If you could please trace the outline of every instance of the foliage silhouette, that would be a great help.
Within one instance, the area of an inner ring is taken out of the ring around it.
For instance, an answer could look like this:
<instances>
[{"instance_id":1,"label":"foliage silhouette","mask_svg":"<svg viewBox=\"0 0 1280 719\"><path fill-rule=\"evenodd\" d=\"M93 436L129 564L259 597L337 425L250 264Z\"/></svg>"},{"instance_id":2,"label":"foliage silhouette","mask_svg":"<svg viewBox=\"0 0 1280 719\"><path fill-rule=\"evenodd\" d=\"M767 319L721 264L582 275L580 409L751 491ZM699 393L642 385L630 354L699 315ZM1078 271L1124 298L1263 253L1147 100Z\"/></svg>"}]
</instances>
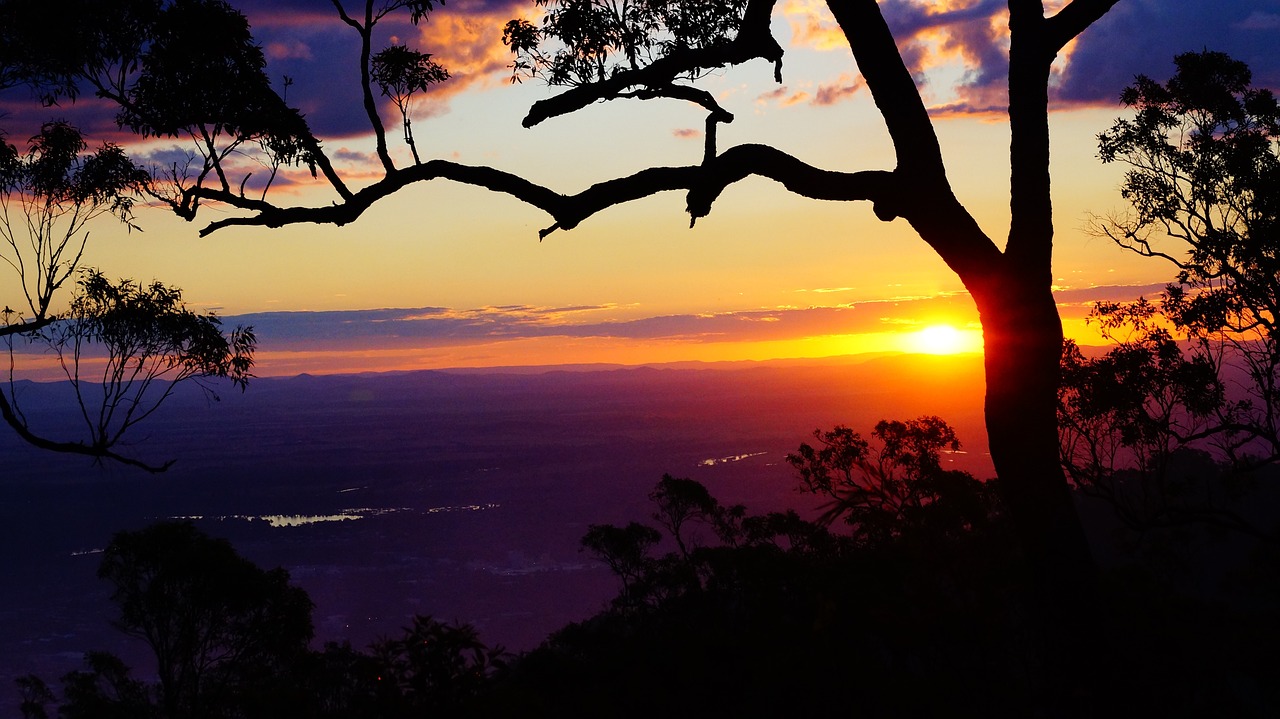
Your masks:
<instances>
[{"instance_id":1,"label":"foliage silhouette","mask_svg":"<svg viewBox=\"0 0 1280 719\"><path fill-rule=\"evenodd\" d=\"M1085 640L1097 649L1087 682L1079 682L1070 700L1054 699L1056 636L1032 606L1038 596L1000 506L987 487L982 522L956 523L973 510L971 492L942 492L930 497L927 514L902 514L872 493L848 493L846 516L897 525L896 531L863 532L856 523L810 522L792 512L737 516L735 532L717 533L719 542L680 547L667 520L671 493L693 499L678 516L713 527L725 509L700 483L666 475L651 494L668 552L651 541L658 530L634 523L613 529L636 560L617 567L596 541L583 541L623 579L623 590L609 608L586 621L569 625L514 663L477 705L480 716L539 715L619 717L678 716L816 716L845 711L868 717L939 716L1030 716L1050 710L1064 716L1213 715L1265 716L1280 698L1269 686L1274 663L1266 647L1280 629L1268 603L1221 606L1199 600L1133 566L1105 574ZM914 427L925 440L921 448L949 446L946 423L932 417L880 424L889 434ZM835 471L836 449L821 460L793 462L803 490L823 471ZM845 427L817 434L860 449L863 462L873 454ZM924 450L923 474L905 481L926 483L949 472L931 464ZM1257 569L1274 580L1274 570L1259 562ZM605 527L592 526L589 537L605 536Z\"/></svg>"},{"instance_id":2,"label":"foliage silhouette","mask_svg":"<svg viewBox=\"0 0 1280 719\"><path fill-rule=\"evenodd\" d=\"M510 657L501 647L487 647L469 625L445 624L426 616L416 616L400 637L380 639L366 653L332 642L319 651L307 650L312 635L311 602L304 590L291 585L284 569L263 570L238 554L225 540L209 538L187 522L163 522L136 532L119 532L105 550L99 575L114 586L112 600L120 611L114 626L149 645L157 661L155 685L130 677L130 669L117 657L101 651L85 654L86 669L70 672L61 679L61 699L36 675L19 678L20 710L27 719L47 719L52 705L63 719L164 718L234 719L290 717L401 717L450 715L488 690L495 675L504 670Z\"/></svg>"},{"instance_id":3,"label":"foliage silhouette","mask_svg":"<svg viewBox=\"0 0 1280 719\"><path fill-rule=\"evenodd\" d=\"M1280 702L1273 648L1280 637L1280 619L1273 610L1280 588L1274 553L1261 555L1237 589L1244 602L1206 602L1135 565L1107 571L1099 587L1100 605L1085 639L1099 650L1069 701L1053 696L1056 640L1032 605L1039 596L999 504L990 507L988 521L957 527L952 519L971 498L940 492L927 506L939 511L901 518L900 530L858 537L856 525L808 521L793 511L756 515L723 505L696 481L665 475L650 493L659 518L679 503L687 542L681 551L671 530L617 528L642 559L621 567L635 578L609 609L555 633L533 651L514 657L482 643L473 628L416 616L399 637L378 640L367 652L332 642L319 651L300 651L298 637L226 660L205 685L200 712L165 708L162 688L134 680L119 659L99 652L86 655L86 669L64 676L58 717L324 717L396 719L423 715L485 717L819 716L841 711L872 717L975 715L1021 717L1052 711L1061 716L1267 717ZM262 578L283 575L254 568L222 542L205 537L186 524L167 523L121 537L152 540L144 553L127 540L119 549L166 559L126 563L155 573L117 572L117 559L104 556L104 576L126 576L124 584L171 590L167 598L117 593L122 626L158 626L176 603L192 602L195 617L231 617L244 590L207 588L213 577L247 572ZM289 586L290 621L267 622L278 582L247 621L221 623L232 633L287 635L282 626L309 627L310 606L301 590ZM48 717L57 697L38 678L18 681L24 718ZM934 429L928 436L945 437L950 427L933 417L915 425ZM870 498L858 516L897 514ZM882 426L908 428L913 422L888 422ZM715 534L688 532L695 523ZM803 487L807 465L796 468ZM605 536L600 524L587 534Z\"/></svg>"},{"instance_id":4,"label":"foliage silhouette","mask_svg":"<svg viewBox=\"0 0 1280 719\"><path fill-rule=\"evenodd\" d=\"M941 453L959 451L960 444L953 429L937 416L925 416L911 421L880 421L871 434L880 444L873 453L869 442L843 425L826 432L814 431L821 448L802 443L797 452L786 456L789 463L800 473L802 491L830 496L833 500L820 520L828 524L842 517L852 528L855 541L877 545L891 538L929 527L931 536L942 538L990 522L999 501L990 487L965 472L941 469Z\"/></svg>"},{"instance_id":5,"label":"foliage silhouette","mask_svg":"<svg viewBox=\"0 0 1280 719\"><path fill-rule=\"evenodd\" d=\"M304 591L289 585L285 570L263 571L239 555L226 541L208 538L188 523L161 523L137 532L119 532L105 550L98 575L113 585L112 599L120 611L114 625L126 634L143 640L157 657L158 700L167 716L199 716L223 702L264 698L255 685L261 677L275 676L304 652L312 636L311 603Z\"/></svg>"},{"instance_id":6,"label":"foliage silhouette","mask_svg":"<svg viewBox=\"0 0 1280 719\"><path fill-rule=\"evenodd\" d=\"M483 694L494 674L506 666L506 652L500 647L489 647L481 642L475 629L468 625L444 624L429 617L417 616L400 638L380 640L371 648L383 671L378 685L395 698L390 704L402 704L406 716L436 715L453 710Z\"/></svg>"},{"instance_id":7,"label":"foliage silhouette","mask_svg":"<svg viewBox=\"0 0 1280 719\"><path fill-rule=\"evenodd\" d=\"M1118 344L1101 357L1088 358L1071 342L1065 345L1059 416L1063 461L1076 487L1110 502L1129 528L1141 530L1201 522L1280 542L1280 532L1254 526L1231 508L1258 468L1280 459L1280 337L1275 319L1280 300L1280 269L1273 240L1280 222L1280 107L1271 91L1251 88L1249 68L1221 53L1206 51L1177 55L1175 75L1164 85L1142 75L1120 97L1135 113L1099 135L1100 157L1129 165L1120 193L1132 205L1129 213L1096 221L1097 230L1130 251L1168 261L1177 272L1159 302L1099 303L1089 315L1106 338Z\"/></svg>"},{"instance_id":8,"label":"foliage silhouette","mask_svg":"<svg viewBox=\"0 0 1280 719\"><path fill-rule=\"evenodd\" d=\"M384 96L391 98L401 115L404 141L409 146L416 164L422 164L412 132L410 104L414 94L426 91L430 85L443 82L449 78L448 71L430 59L430 55L412 50L402 45L393 45L378 52L371 59L370 74Z\"/></svg>"},{"instance_id":9,"label":"foliage silhouette","mask_svg":"<svg viewBox=\"0 0 1280 719\"><path fill-rule=\"evenodd\" d=\"M106 144L90 154L80 130L64 122L46 122L24 152L0 139L0 256L13 272L22 300L17 311L6 305L0 313L0 337L9 352L8 386L0 394L0 415L21 438L37 447L115 460L157 472L169 465L151 465L116 451L127 430L155 411L181 381L227 377L242 389L250 376L255 339L251 329L237 329L225 337L214 315L199 316L184 308L180 291L157 282L145 287L124 279L115 284L81 263L92 221L111 215L133 229L133 209L138 195L149 185L149 175L131 161L117 145ZM42 345L53 353L69 382L88 437L78 441L57 441L27 420L15 381L16 349L27 344ZM71 279L76 281L68 310L57 312L54 303ZM85 374L96 373L102 364L99 382L85 382Z\"/></svg>"}]
</instances>

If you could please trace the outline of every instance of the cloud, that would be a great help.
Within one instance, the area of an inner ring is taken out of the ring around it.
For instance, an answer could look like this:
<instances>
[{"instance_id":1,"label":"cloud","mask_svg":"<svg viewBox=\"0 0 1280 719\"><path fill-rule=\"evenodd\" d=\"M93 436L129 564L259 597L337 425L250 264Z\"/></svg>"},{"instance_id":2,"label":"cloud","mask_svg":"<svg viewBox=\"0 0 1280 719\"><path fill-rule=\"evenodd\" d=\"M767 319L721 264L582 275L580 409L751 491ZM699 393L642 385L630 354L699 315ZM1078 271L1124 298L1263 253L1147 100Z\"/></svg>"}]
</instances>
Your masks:
<instances>
[{"instance_id":1,"label":"cloud","mask_svg":"<svg viewBox=\"0 0 1280 719\"><path fill-rule=\"evenodd\" d=\"M777 104L782 107L787 107L802 103L810 99L811 95L807 91L801 90L792 92L787 86L779 86L778 88L761 94L757 96L756 101L757 105L766 105L772 102Z\"/></svg>"},{"instance_id":2,"label":"cloud","mask_svg":"<svg viewBox=\"0 0 1280 719\"><path fill-rule=\"evenodd\" d=\"M359 71L359 34L341 20L330 3L311 0L251 0L234 2L249 18L256 40L262 45L268 60L267 72L273 83L280 83L286 75L292 80L286 100L302 111L317 136L329 141L364 135L370 131L360 92ZM461 0L438 8L416 26L411 23L406 9L382 18L375 30L373 52L396 42L429 54L451 72L450 80L433 86L415 102L414 117L421 120L447 112L451 97L475 87L497 87L507 78L510 52L501 42L502 27L510 18L530 14L533 4L525 0ZM390 126L398 125L398 110L381 97L383 122Z\"/></svg>"},{"instance_id":3,"label":"cloud","mask_svg":"<svg viewBox=\"0 0 1280 719\"><path fill-rule=\"evenodd\" d=\"M95 147L104 142L119 144L132 143L138 138L129 131L120 129L114 121L118 108L114 103L91 96L83 95L73 103L66 101L59 105L51 107L42 106L27 87L16 87L0 91L0 131L7 133L6 141L25 151L28 139L38 133L42 124L54 120L65 121L80 129L91 146Z\"/></svg>"},{"instance_id":4,"label":"cloud","mask_svg":"<svg viewBox=\"0 0 1280 719\"><path fill-rule=\"evenodd\" d=\"M1068 288L1055 290L1054 295L1055 301L1060 307L1086 305L1090 306L1097 302L1103 301L1126 302L1134 300L1140 297L1154 297L1160 295L1165 289L1166 283L1159 284L1095 286L1084 288Z\"/></svg>"},{"instance_id":5,"label":"cloud","mask_svg":"<svg viewBox=\"0 0 1280 719\"><path fill-rule=\"evenodd\" d=\"M267 60L295 59L314 60L314 55L307 44L299 40L294 40L287 42L272 42L267 44L264 49L264 54Z\"/></svg>"},{"instance_id":6,"label":"cloud","mask_svg":"<svg viewBox=\"0 0 1280 719\"><path fill-rule=\"evenodd\" d=\"M1128 0L1116 5L1110 13L1083 34L1072 51L1057 92L1057 99L1064 103L1116 105L1120 91L1132 82L1136 74L1144 74L1163 81L1173 73L1172 57L1181 52L1206 49L1225 52L1253 68L1255 85L1280 88L1280 55L1275 52L1276 36L1274 23L1280 22L1280 3L1275 0L1230 0L1186 2L1166 2L1162 0Z\"/></svg>"},{"instance_id":7,"label":"cloud","mask_svg":"<svg viewBox=\"0 0 1280 719\"><path fill-rule=\"evenodd\" d=\"M836 81L828 84L820 84L810 104L818 106L827 106L835 104L852 96L864 85L861 77L854 77L843 73Z\"/></svg>"},{"instance_id":8,"label":"cloud","mask_svg":"<svg viewBox=\"0 0 1280 719\"><path fill-rule=\"evenodd\" d=\"M846 73L829 83L819 84L813 92L803 89L793 91L789 86L781 86L757 96L755 101L759 105L775 104L781 107L788 107L804 103L814 106L830 106L853 96L863 85L862 79Z\"/></svg>"},{"instance_id":9,"label":"cloud","mask_svg":"<svg viewBox=\"0 0 1280 719\"><path fill-rule=\"evenodd\" d=\"M609 304L559 307L497 306L461 310L441 307L312 312L267 312L223 318L226 325L253 325L264 350L275 351L412 347L446 347L551 337L581 339L691 342L695 343L783 341L833 335L891 331L915 327L923 317L968 317L975 313L968 295L957 294L832 306L791 307L696 314L682 314L618 319L618 308Z\"/></svg>"},{"instance_id":10,"label":"cloud","mask_svg":"<svg viewBox=\"0 0 1280 719\"><path fill-rule=\"evenodd\" d=\"M701 139L704 131L691 128L680 128L673 130L672 135L680 139Z\"/></svg>"},{"instance_id":11,"label":"cloud","mask_svg":"<svg viewBox=\"0 0 1280 719\"><path fill-rule=\"evenodd\" d=\"M1280 13L1269 13L1261 11L1255 11L1243 20L1233 24L1233 28L1240 30L1280 30Z\"/></svg>"},{"instance_id":12,"label":"cloud","mask_svg":"<svg viewBox=\"0 0 1280 719\"><path fill-rule=\"evenodd\" d=\"M1275 32L1280 26L1280 0L1197 0L1185 3L1162 0L1128 0L1118 5L1066 49L1054 69L1052 105L1056 108L1099 105L1115 106L1119 93L1139 73L1162 79L1172 74L1172 56L1182 51L1206 48L1225 52L1251 65L1257 85L1280 88L1280 56L1274 52ZM931 112L935 117L1004 115L1007 105L1008 47L1007 3L1002 0L881 0L880 7L897 40L905 63L933 100ZM793 44L822 51L848 48L839 27L819 0L789 0L781 7L792 33ZM1052 15L1068 3L1063 0L1046 3L1046 14ZM936 86L944 76L951 86Z\"/></svg>"},{"instance_id":13,"label":"cloud","mask_svg":"<svg viewBox=\"0 0 1280 719\"><path fill-rule=\"evenodd\" d=\"M825 2L821 0L787 0L782 6L782 13L787 20L792 34L792 43L799 46L825 51L848 49L848 44L842 31L831 14Z\"/></svg>"}]
</instances>

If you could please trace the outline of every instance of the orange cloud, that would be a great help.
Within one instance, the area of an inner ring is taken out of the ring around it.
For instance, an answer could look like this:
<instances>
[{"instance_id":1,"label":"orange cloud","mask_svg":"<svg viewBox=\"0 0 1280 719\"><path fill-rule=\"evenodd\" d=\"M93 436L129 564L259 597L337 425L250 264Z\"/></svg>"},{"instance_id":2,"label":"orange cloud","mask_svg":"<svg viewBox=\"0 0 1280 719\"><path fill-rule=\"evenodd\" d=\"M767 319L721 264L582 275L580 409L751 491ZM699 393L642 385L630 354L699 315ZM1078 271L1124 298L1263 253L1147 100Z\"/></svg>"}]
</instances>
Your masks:
<instances>
[{"instance_id":1,"label":"orange cloud","mask_svg":"<svg viewBox=\"0 0 1280 719\"><path fill-rule=\"evenodd\" d=\"M799 46L818 50L827 51L848 48L847 40L829 10L826 3L819 0L787 0L782 7L782 13L787 20L792 33L792 43Z\"/></svg>"},{"instance_id":2,"label":"orange cloud","mask_svg":"<svg viewBox=\"0 0 1280 719\"><path fill-rule=\"evenodd\" d=\"M419 50L433 54L434 59L449 70L451 79L433 89L431 100L435 102L443 101L475 85L490 87L504 83L509 76L512 56L509 48L502 43L502 29L509 20L518 15L534 21L537 16L522 4L519 8L500 5L493 8L479 8L464 5L456 11L440 11L431 15L430 20L419 27Z\"/></svg>"},{"instance_id":3,"label":"orange cloud","mask_svg":"<svg viewBox=\"0 0 1280 719\"><path fill-rule=\"evenodd\" d=\"M811 96L808 92L802 90L793 92L786 86L781 86L775 89L757 96L756 101L758 105L766 105L771 102L775 102L782 107L789 107L809 100Z\"/></svg>"},{"instance_id":4,"label":"orange cloud","mask_svg":"<svg viewBox=\"0 0 1280 719\"><path fill-rule=\"evenodd\" d=\"M859 77L854 77L843 73L837 80L831 83L819 85L811 104L819 106L827 106L835 104L854 95L862 86L864 81Z\"/></svg>"},{"instance_id":5,"label":"orange cloud","mask_svg":"<svg viewBox=\"0 0 1280 719\"><path fill-rule=\"evenodd\" d=\"M1006 4L998 0L881 0L881 9L894 32L905 64L921 86L928 85L931 73L940 68L962 64L965 70L954 86L941 89L942 102L934 115L985 114L997 108L1002 112L1007 105L1006 94L1008 28ZM792 42L801 47L822 51L848 48L847 41L824 3L819 0L788 0L781 9L792 31ZM843 78L834 84L819 87L813 105L830 105L856 92L857 85Z\"/></svg>"},{"instance_id":6,"label":"orange cloud","mask_svg":"<svg viewBox=\"0 0 1280 719\"><path fill-rule=\"evenodd\" d=\"M703 135L703 132L699 130L691 128L681 128L673 131L674 136L680 139L701 139Z\"/></svg>"}]
</instances>

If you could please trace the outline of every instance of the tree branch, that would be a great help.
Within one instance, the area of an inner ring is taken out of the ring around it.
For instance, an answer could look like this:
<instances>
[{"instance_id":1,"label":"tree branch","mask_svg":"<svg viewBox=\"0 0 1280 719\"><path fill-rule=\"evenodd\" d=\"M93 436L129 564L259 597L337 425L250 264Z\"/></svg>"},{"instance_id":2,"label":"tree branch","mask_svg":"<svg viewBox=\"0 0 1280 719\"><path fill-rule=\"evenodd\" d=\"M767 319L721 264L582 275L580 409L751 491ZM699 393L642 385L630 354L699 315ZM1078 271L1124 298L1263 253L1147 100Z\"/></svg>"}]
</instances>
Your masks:
<instances>
[{"instance_id":1,"label":"tree branch","mask_svg":"<svg viewBox=\"0 0 1280 719\"><path fill-rule=\"evenodd\" d=\"M1045 22L1045 38L1051 51L1055 54L1092 24L1106 14L1120 0L1074 0Z\"/></svg>"},{"instance_id":2,"label":"tree branch","mask_svg":"<svg viewBox=\"0 0 1280 719\"><path fill-rule=\"evenodd\" d=\"M727 186L754 174L776 180L793 192L810 198L841 201L870 200L877 203L877 212L888 214L879 204L897 207L896 196L901 193L901 184L895 173L886 171L840 172L817 169L770 146L744 145L733 148L703 164L693 166L649 168L629 176L599 183L575 195L563 195L509 173L487 167L468 166L437 159L388 174L383 180L359 191L347 203L316 207L261 208L252 216L218 220L201 230L201 237L229 226L254 226L277 227L294 223L349 224L379 200L412 183L446 179L507 194L549 213L556 223L540 232L541 238L558 229L570 229L603 209L664 191L689 190L688 209L693 220L708 214L714 201Z\"/></svg>"},{"instance_id":3,"label":"tree branch","mask_svg":"<svg viewBox=\"0 0 1280 719\"><path fill-rule=\"evenodd\" d=\"M161 465L152 465L133 458L118 454L107 447L96 446L77 442L57 442L34 434L16 414L5 395L0 392L0 415L23 440L39 449L63 453L77 454L102 459L108 459L141 469L154 474L166 471L175 461L171 460Z\"/></svg>"},{"instance_id":4,"label":"tree branch","mask_svg":"<svg viewBox=\"0 0 1280 719\"><path fill-rule=\"evenodd\" d=\"M770 32L770 17L777 0L749 0L738 34L732 41L720 46L691 49L678 49L642 68L619 72L605 80L575 87L553 97L535 102L522 122L525 128L531 127L551 118L574 112L598 101L618 98L631 87L671 88L678 77L694 69L720 67L760 58L775 63L775 78L780 82L783 50Z\"/></svg>"},{"instance_id":5,"label":"tree branch","mask_svg":"<svg viewBox=\"0 0 1280 719\"><path fill-rule=\"evenodd\" d=\"M851 47L855 60L879 111L884 119L895 149L899 169L910 173L915 181L929 183L935 191L947 187L941 150L933 126L915 83L901 56L893 36L875 0L831 0L828 4Z\"/></svg>"},{"instance_id":6,"label":"tree branch","mask_svg":"<svg viewBox=\"0 0 1280 719\"><path fill-rule=\"evenodd\" d=\"M682 85L672 85L664 87L647 87L631 92L622 92L613 97L604 99L627 98L634 98L643 100L661 98L680 99L685 100L706 109L713 119L717 122L731 123L734 118L733 114L723 109L710 92L698 88Z\"/></svg>"},{"instance_id":7,"label":"tree branch","mask_svg":"<svg viewBox=\"0 0 1280 719\"><path fill-rule=\"evenodd\" d=\"M882 221L902 216L960 277L970 289L994 268L1000 259L998 250L965 208L956 199L947 178L940 145L926 108L913 79L903 60L876 0L830 0L828 4L852 49L855 59L887 127L895 149L897 167L892 174L896 181L892 190L886 188L876 202L875 212Z\"/></svg>"},{"instance_id":8,"label":"tree branch","mask_svg":"<svg viewBox=\"0 0 1280 719\"><path fill-rule=\"evenodd\" d=\"M11 335L17 335L28 334L39 330L53 323L57 318L49 316L45 316L30 322L23 322L7 325L0 327L0 337L5 337Z\"/></svg>"}]
</instances>

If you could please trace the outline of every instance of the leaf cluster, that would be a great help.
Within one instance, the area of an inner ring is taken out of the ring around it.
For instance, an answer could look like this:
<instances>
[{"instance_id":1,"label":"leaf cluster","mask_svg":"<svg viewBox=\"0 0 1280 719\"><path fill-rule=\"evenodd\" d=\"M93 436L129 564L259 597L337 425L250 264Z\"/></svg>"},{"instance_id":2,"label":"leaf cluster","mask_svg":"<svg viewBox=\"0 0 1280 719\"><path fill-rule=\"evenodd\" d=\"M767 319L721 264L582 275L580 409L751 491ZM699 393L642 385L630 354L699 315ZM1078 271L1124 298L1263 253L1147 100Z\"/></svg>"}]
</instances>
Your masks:
<instances>
[{"instance_id":1,"label":"leaf cluster","mask_svg":"<svg viewBox=\"0 0 1280 719\"><path fill-rule=\"evenodd\" d=\"M227 541L210 537L188 522L162 522L142 529L117 533L103 553L98 576L111 584L117 629L146 643L156 660L156 683L135 679L122 660L104 651L85 654L86 667L61 677L61 700L38 676L28 675L17 680L24 718L47 719L53 704L62 719L271 719L282 717L397 719L420 716L450 716L488 690L495 675L506 670L510 657L502 648L485 646L472 626L442 623L427 616L416 616L401 635L378 640L367 652L329 642L321 651L310 651L313 605L305 591L291 584L285 569L263 570L239 554Z\"/></svg>"},{"instance_id":2,"label":"leaf cluster","mask_svg":"<svg viewBox=\"0 0 1280 719\"><path fill-rule=\"evenodd\" d=\"M746 5L746 0L534 0L544 11L540 25L524 19L513 19L504 27L503 41L514 52L513 81L528 77L542 78L552 86L577 86L605 80L623 70L638 70L661 58L676 55L686 51L724 46L736 37ZM682 78L694 79L712 68L694 67L686 69Z\"/></svg>"},{"instance_id":3,"label":"leaf cluster","mask_svg":"<svg viewBox=\"0 0 1280 719\"><path fill-rule=\"evenodd\" d=\"M72 210L78 215L94 215L104 208L127 223L131 220L134 202L147 186L149 174L133 163L119 146L108 142L86 156L87 144L80 130L64 121L51 121L43 124L38 134L30 138L25 154L5 141L0 133L0 194L18 197L32 206L40 205L45 212Z\"/></svg>"},{"instance_id":4,"label":"leaf cluster","mask_svg":"<svg viewBox=\"0 0 1280 719\"><path fill-rule=\"evenodd\" d=\"M910 421L879 421L871 435L876 445L845 426L813 432L818 445L803 444L786 459L799 473L801 491L828 496L832 501L821 518L826 524L842 518L859 542L878 544L929 527L931 532L961 532L989 523L995 512L994 491L965 472L942 469L942 453L959 451L960 444L953 428L937 416L924 416Z\"/></svg>"},{"instance_id":5,"label":"leaf cluster","mask_svg":"<svg viewBox=\"0 0 1280 719\"><path fill-rule=\"evenodd\" d=\"M1124 162L1130 166L1120 191L1133 213L1104 224L1102 230L1122 246L1144 255L1161 257L1175 264L1178 278L1171 287L1167 311L1179 326L1195 333L1263 331L1266 335L1275 335L1280 291L1280 148L1280 105L1271 90L1252 87L1249 67L1219 52L1182 53L1175 58L1177 72L1165 85L1141 75L1122 95L1123 104L1134 109L1133 119L1122 118L1099 136L1099 155L1104 162ZM1160 235L1181 245L1184 252L1164 249Z\"/></svg>"},{"instance_id":6,"label":"leaf cluster","mask_svg":"<svg viewBox=\"0 0 1280 719\"><path fill-rule=\"evenodd\" d=\"M380 51L371 58L371 77L378 85L383 95L390 98L400 106L413 93L426 91L430 85L443 82L449 78L448 70L432 60L430 53L422 53L402 45L392 45Z\"/></svg>"},{"instance_id":7,"label":"leaf cluster","mask_svg":"<svg viewBox=\"0 0 1280 719\"><path fill-rule=\"evenodd\" d=\"M200 315L190 311L183 303L181 289L155 282L145 285L126 279L113 283L97 270L89 270L79 281L80 291L74 299L66 319L53 334L55 346L83 342L103 344L117 367L113 372L127 373L134 367L155 363L154 377L172 373L175 380L189 377L228 378L237 387L244 388L251 377L252 357L257 341L252 329L239 328L228 335L221 330L221 320L213 314Z\"/></svg>"},{"instance_id":8,"label":"leaf cluster","mask_svg":"<svg viewBox=\"0 0 1280 719\"><path fill-rule=\"evenodd\" d=\"M1100 158L1130 166L1120 190L1132 211L1099 224L1101 231L1127 250L1172 262L1177 274L1158 302L1098 303L1088 317L1115 346L1099 357L1086 357L1073 342L1064 347L1058 418L1063 463L1076 485L1113 503L1126 523L1135 528L1202 520L1254 534L1258 531L1223 510L1220 495L1233 496L1246 473L1280 457L1280 243L1280 105L1271 90L1252 88L1249 67L1220 52L1182 53L1175 58L1176 73L1164 84L1142 75L1120 97L1135 112L1098 136Z\"/></svg>"},{"instance_id":9,"label":"leaf cluster","mask_svg":"<svg viewBox=\"0 0 1280 719\"><path fill-rule=\"evenodd\" d=\"M174 137L192 135L208 142L222 135L238 142L257 141L283 164L306 163L314 168L315 158L310 154L311 134L300 113L286 105L270 86L265 71L265 56L251 35L247 18L222 0L177 0L155 14L152 24L143 31L148 42L137 59L139 73L129 86L122 89L119 123L144 136Z\"/></svg>"}]
</instances>

